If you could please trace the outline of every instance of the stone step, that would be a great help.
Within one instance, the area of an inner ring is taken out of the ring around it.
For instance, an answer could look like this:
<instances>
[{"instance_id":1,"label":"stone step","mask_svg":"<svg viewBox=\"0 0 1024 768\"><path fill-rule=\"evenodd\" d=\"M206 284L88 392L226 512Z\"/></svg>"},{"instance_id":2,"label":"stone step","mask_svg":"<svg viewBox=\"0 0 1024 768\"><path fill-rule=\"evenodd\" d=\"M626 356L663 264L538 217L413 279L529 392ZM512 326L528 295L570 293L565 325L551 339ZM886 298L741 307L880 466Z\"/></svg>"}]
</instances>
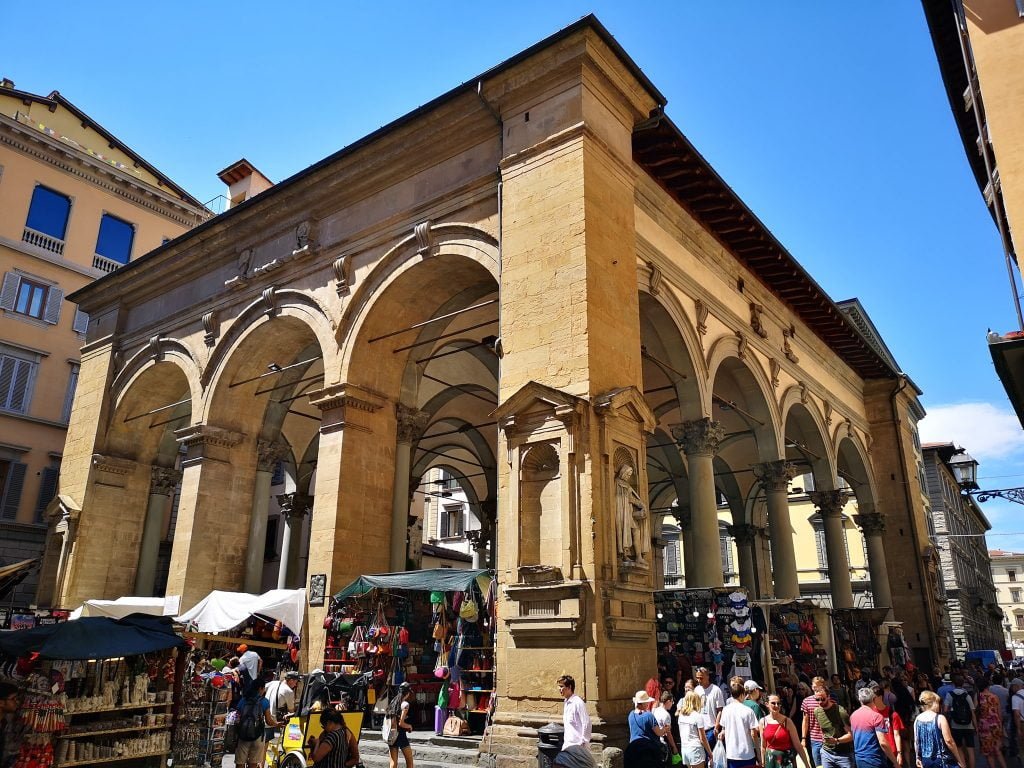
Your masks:
<instances>
[{"instance_id":1,"label":"stone step","mask_svg":"<svg viewBox=\"0 0 1024 768\"><path fill-rule=\"evenodd\" d=\"M417 768L446 768L452 766L476 766L480 741L480 737L454 737L438 736L428 731L413 731L409 737ZM361 759L367 768L383 768L388 765L389 750L379 731L363 728L359 744ZM404 766L404 758L399 756L399 767Z\"/></svg>"}]
</instances>

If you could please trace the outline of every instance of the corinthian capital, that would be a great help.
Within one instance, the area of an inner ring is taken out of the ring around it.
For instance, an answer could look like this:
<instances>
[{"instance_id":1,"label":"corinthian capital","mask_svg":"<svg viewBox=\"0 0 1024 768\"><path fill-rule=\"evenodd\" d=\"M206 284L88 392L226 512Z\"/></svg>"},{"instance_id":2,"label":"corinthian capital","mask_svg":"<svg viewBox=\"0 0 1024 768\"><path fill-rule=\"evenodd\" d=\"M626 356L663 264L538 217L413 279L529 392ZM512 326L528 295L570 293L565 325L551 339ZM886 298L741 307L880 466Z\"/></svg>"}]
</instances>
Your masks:
<instances>
[{"instance_id":1,"label":"corinthian capital","mask_svg":"<svg viewBox=\"0 0 1024 768\"><path fill-rule=\"evenodd\" d=\"M776 460L753 465L752 469L756 477L767 491L784 491L788 489L789 482L796 476L797 470L794 465L784 460Z\"/></svg>"},{"instance_id":2,"label":"corinthian capital","mask_svg":"<svg viewBox=\"0 0 1024 768\"><path fill-rule=\"evenodd\" d=\"M839 516L846 504L846 496L844 492L832 490L830 491L814 491L809 493L808 497L823 517Z\"/></svg>"},{"instance_id":3,"label":"corinthian capital","mask_svg":"<svg viewBox=\"0 0 1024 768\"><path fill-rule=\"evenodd\" d=\"M853 521L862 531L863 535L868 536L879 536L884 533L886 525L884 515L877 512L862 512L853 516Z\"/></svg>"},{"instance_id":4,"label":"corinthian capital","mask_svg":"<svg viewBox=\"0 0 1024 768\"><path fill-rule=\"evenodd\" d=\"M414 443L421 437L429 422L430 414L399 403L396 407L397 429L397 443Z\"/></svg>"},{"instance_id":5,"label":"corinthian capital","mask_svg":"<svg viewBox=\"0 0 1024 768\"><path fill-rule=\"evenodd\" d=\"M742 546L748 546L753 544L757 536L763 529L751 524L736 524L727 526L727 531L730 536L733 537L737 545Z\"/></svg>"},{"instance_id":6,"label":"corinthian capital","mask_svg":"<svg viewBox=\"0 0 1024 768\"><path fill-rule=\"evenodd\" d=\"M151 470L151 475L150 494L169 496L173 495L175 488L181 477L181 473L172 468L154 466Z\"/></svg>"},{"instance_id":7,"label":"corinthian capital","mask_svg":"<svg viewBox=\"0 0 1024 768\"><path fill-rule=\"evenodd\" d=\"M264 440L260 439L257 444L258 458L257 466L259 471L269 472L273 471L277 462L285 457L288 453L288 445L274 441Z\"/></svg>"},{"instance_id":8,"label":"corinthian capital","mask_svg":"<svg viewBox=\"0 0 1024 768\"><path fill-rule=\"evenodd\" d=\"M687 456L715 456L724 437L724 429L720 423L706 417L700 419L684 422L671 428L673 437Z\"/></svg>"},{"instance_id":9,"label":"corinthian capital","mask_svg":"<svg viewBox=\"0 0 1024 768\"><path fill-rule=\"evenodd\" d=\"M277 500L283 514L288 517L293 518L300 518L309 513L312 509L313 499L308 495L296 492L277 495Z\"/></svg>"}]
</instances>

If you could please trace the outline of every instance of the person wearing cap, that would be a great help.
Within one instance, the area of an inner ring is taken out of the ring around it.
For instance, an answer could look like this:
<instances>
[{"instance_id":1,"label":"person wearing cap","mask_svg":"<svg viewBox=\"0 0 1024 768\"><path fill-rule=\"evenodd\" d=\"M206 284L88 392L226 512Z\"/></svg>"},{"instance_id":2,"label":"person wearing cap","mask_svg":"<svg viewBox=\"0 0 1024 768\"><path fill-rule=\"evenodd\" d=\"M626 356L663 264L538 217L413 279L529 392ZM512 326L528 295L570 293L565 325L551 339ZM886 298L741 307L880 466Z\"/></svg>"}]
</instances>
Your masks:
<instances>
[{"instance_id":1,"label":"person wearing cap","mask_svg":"<svg viewBox=\"0 0 1024 768\"><path fill-rule=\"evenodd\" d=\"M286 723L291 713L295 711L295 691L298 685L300 674L295 671L290 671L285 674L284 678L268 683L265 696L270 704L270 713L278 723ZM268 742L277 736L276 729L269 729L265 737Z\"/></svg>"},{"instance_id":2,"label":"person wearing cap","mask_svg":"<svg viewBox=\"0 0 1024 768\"><path fill-rule=\"evenodd\" d=\"M747 694L743 679L739 677L733 677L730 682L730 702L724 707L719 718L719 730L718 739L724 742L728 768L752 768L756 764L762 764L760 756L760 738L758 728L758 720L753 711L744 704Z\"/></svg>"},{"instance_id":3,"label":"person wearing cap","mask_svg":"<svg viewBox=\"0 0 1024 768\"><path fill-rule=\"evenodd\" d=\"M575 693L575 679L569 675L562 675L556 680L558 689L564 700L563 717L563 748L555 758L554 765L570 768L596 768L596 762L590 750L592 731L591 721L583 699Z\"/></svg>"},{"instance_id":4,"label":"person wearing cap","mask_svg":"<svg viewBox=\"0 0 1024 768\"><path fill-rule=\"evenodd\" d=\"M627 718L630 732L630 741L624 754L624 768L660 768L663 764L663 756L660 739L669 729L658 725L651 711L655 701L645 690L638 690L633 698L634 709Z\"/></svg>"},{"instance_id":5,"label":"person wearing cap","mask_svg":"<svg viewBox=\"0 0 1024 768\"><path fill-rule=\"evenodd\" d=\"M758 720L764 717L767 713L760 700L763 689L755 680L747 680L744 684L744 689L746 693L746 698L743 703L753 711Z\"/></svg>"},{"instance_id":6,"label":"person wearing cap","mask_svg":"<svg viewBox=\"0 0 1024 768\"><path fill-rule=\"evenodd\" d=\"M256 652L250 649L247 644L241 644L236 649L239 655L239 671L242 678L243 695L249 695L249 689L253 685L260 679L262 672L262 659Z\"/></svg>"}]
</instances>

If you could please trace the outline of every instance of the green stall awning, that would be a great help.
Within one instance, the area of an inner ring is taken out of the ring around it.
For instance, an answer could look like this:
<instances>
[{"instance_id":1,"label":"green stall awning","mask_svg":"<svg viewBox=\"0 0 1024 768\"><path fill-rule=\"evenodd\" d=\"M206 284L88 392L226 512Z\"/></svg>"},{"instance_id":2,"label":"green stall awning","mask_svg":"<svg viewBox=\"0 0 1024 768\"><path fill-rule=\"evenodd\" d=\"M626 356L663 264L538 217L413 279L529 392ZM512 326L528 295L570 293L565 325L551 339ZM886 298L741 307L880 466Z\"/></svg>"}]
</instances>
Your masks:
<instances>
[{"instance_id":1,"label":"green stall awning","mask_svg":"<svg viewBox=\"0 0 1024 768\"><path fill-rule=\"evenodd\" d=\"M489 579L493 577L493 571L484 569L466 569L441 568L383 574L361 576L336 594L334 598L339 600L365 594L374 589L396 589L424 591L440 591L444 592L468 590L479 577Z\"/></svg>"}]
</instances>

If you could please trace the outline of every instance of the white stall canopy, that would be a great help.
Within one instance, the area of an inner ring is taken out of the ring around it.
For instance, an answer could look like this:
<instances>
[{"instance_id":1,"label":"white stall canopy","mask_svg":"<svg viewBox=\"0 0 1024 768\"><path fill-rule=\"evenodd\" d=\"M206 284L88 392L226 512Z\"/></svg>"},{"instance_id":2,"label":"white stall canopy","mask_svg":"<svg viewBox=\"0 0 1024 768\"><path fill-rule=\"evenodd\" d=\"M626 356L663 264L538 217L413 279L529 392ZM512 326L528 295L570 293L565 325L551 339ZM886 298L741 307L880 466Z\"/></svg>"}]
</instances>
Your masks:
<instances>
[{"instance_id":1,"label":"white stall canopy","mask_svg":"<svg viewBox=\"0 0 1024 768\"><path fill-rule=\"evenodd\" d=\"M120 619L135 613L139 613L156 616L171 615L178 611L178 597L165 598L155 597L122 597L115 600L88 600L68 616L71 621L84 617L106 617L116 619Z\"/></svg>"},{"instance_id":2,"label":"white stall canopy","mask_svg":"<svg viewBox=\"0 0 1024 768\"><path fill-rule=\"evenodd\" d=\"M214 591L192 608L174 619L180 623L194 625L198 632L207 633L225 632L237 627L254 615L280 621L294 633L299 634L303 625L306 600L305 589L275 589L260 595L236 592Z\"/></svg>"}]
</instances>

